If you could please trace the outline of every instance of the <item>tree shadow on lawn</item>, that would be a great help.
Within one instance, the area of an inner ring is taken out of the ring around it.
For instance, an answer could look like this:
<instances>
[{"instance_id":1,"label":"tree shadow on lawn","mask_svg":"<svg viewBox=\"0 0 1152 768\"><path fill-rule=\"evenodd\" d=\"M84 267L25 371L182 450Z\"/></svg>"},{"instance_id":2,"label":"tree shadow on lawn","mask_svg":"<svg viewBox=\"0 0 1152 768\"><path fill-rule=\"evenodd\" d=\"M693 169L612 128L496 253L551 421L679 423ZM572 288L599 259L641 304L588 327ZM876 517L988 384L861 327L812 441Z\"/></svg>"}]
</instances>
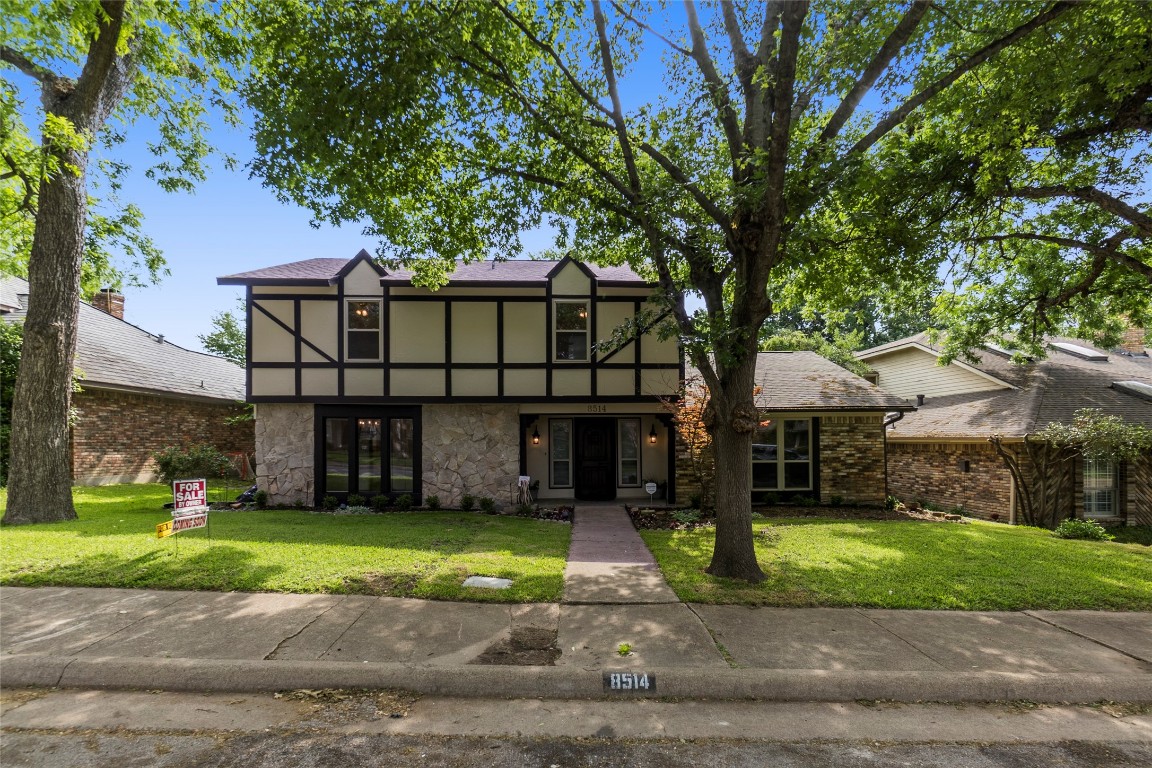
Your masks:
<instances>
[{"instance_id":1,"label":"tree shadow on lawn","mask_svg":"<svg viewBox=\"0 0 1152 768\"><path fill-rule=\"evenodd\" d=\"M154 550L134 558L106 553L85 555L68 562L42 564L34 568L27 568L6 578L3 583L10 586L68 586L181 590L233 591L253 592L266 590L269 579L284 571L282 566L270 564L255 564L256 556L242 549L218 544L209 548L181 554L174 550Z\"/></svg>"}]
</instances>

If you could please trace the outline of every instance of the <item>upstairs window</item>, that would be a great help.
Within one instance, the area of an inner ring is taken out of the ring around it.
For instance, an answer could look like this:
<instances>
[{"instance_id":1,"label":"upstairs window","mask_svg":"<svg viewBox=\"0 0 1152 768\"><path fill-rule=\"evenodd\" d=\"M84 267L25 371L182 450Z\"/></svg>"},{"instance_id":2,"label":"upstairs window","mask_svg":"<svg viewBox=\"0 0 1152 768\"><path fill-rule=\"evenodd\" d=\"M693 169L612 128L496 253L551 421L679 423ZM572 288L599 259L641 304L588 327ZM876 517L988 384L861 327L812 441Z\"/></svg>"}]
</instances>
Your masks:
<instances>
[{"instance_id":1,"label":"upstairs window","mask_svg":"<svg viewBox=\"0 0 1152 768\"><path fill-rule=\"evenodd\" d=\"M346 333L346 360L377 361L381 359L381 301L349 300L347 304Z\"/></svg>"},{"instance_id":2,"label":"upstairs window","mask_svg":"<svg viewBox=\"0 0 1152 768\"><path fill-rule=\"evenodd\" d=\"M587 301L555 301L554 306L554 357L556 361L589 361L589 305Z\"/></svg>"}]
</instances>

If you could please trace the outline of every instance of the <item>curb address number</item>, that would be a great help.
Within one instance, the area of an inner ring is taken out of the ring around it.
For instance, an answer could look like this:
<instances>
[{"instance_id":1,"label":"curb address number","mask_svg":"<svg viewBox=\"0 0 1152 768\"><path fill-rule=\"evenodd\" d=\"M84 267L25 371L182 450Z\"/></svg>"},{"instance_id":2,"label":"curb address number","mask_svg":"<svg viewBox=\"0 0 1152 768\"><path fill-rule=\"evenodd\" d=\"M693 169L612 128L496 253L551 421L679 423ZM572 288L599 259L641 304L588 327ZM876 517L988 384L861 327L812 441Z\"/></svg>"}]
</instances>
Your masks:
<instances>
[{"instance_id":1,"label":"curb address number","mask_svg":"<svg viewBox=\"0 0 1152 768\"><path fill-rule=\"evenodd\" d=\"M603 672L603 684L605 692L655 692L656 688L655 674L645 673L621 672Z\"/></svg>"}]
</instances>

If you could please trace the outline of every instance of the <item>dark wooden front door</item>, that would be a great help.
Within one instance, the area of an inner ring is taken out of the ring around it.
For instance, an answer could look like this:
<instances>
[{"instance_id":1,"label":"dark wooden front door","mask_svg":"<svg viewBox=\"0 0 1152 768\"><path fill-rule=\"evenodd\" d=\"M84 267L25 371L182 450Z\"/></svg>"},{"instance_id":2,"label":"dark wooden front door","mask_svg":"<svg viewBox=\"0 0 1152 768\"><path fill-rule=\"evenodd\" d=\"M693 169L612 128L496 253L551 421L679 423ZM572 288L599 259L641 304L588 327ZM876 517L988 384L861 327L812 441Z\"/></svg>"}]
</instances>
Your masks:
<instances>
[{"instance_id":1,"label":"dark wooden front door","mask_svg":"<svg viewBox=\"0 0 1152 768\"><path fill-rule=\"evenodd\" d=\"M616 446L616 421L610 418L577 418L574 423L575 451L575 480L574 493L578 500L613 500L616 495L615 450Z\"/></svg>"}]
</instances>

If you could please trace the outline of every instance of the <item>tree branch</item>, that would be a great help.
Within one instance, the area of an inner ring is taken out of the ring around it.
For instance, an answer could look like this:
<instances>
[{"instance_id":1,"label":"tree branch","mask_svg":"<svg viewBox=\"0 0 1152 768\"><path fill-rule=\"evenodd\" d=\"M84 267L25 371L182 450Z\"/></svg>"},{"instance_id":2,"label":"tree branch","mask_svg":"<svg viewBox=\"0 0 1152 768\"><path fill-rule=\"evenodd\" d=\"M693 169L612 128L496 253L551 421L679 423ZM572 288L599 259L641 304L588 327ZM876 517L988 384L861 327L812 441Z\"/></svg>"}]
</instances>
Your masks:
<instances>
[{"instance_id":1,"label":"tree branch","mask_svg":"<svg viewBox=\"0 0 1152 768\"><path fill-rule=\"evenodd\" d=\"M817 143L824 144L835 138L854 113L860 102L911 38L931 4L928 0L914 0L842 101L821 133Z\"/></svg>"},{"instance_id":2,"label":"tree branch","mask_svg":"<svg viewBox=\"0 0 1152 768\"><path fill-rule=\"evenodd\" d=\"M1141 238L1152 238L1152 217L1127 203L1092 186L1069 187L1061 185L1014 188L1008 194L1013 197L1037 200L1050 199L1056 197L1069 197L1092 203L1135 226L1142 233Z\"/></svg>"},{"instance_id":3,"label":"tree branch","mask_svg":"<svg viewBox=\"0 0 1152 768\"><path fill-rule=\"evenodd\" d=\"M731 226L731 219L727 212L722 209L689 178L681 168L659 150L647 142L640 142L639 147L642 152L652 158L675 182L688 191L699 206L721 227L726 230Z\"/></svg>"},{"instance_id":4,"label":"tree branch","mask_svg":"<svg viewBox=\"0 0 1152 768\"><path fill-rule=\"evenodd\" d=\"M14 67L24 74L38 81L43 87L52 89L61 95L69 93L75 88L76 83L69 78L58 75L50 69L33 61L19 51L6 45L0 45L0 60Z\"/></svg>"},{"instance_id":5,"label":"tree branch","mask_svg":"<svg viewBox=\"0 0 1152 768\"><path fill-rule=\"evenodd\" d=\"M739 159L741 153L742 141L736 112L732 105L731 97L726 84L720 76L709 53L705 37L697 15L694 0L687 0L685 5L692 44L690 54L703 76L713 104L717 111L717 118L726 138L734 179L741 175Z\"/></svg>"},{"instance_id":6,"label":"tree branch","mask_svg":"<svg viewBox=\"0 0 1152 768\"><path fill-rule=\"evenodd\" d=\"M862 154L889 132L900 124L917 108L948 87L963 75L979 66L1002 50L1079 5L1075 0L1059 0L1046 10L999 39L985 46L955 67L947 74L908 99L899 107L888 114L865 136L850 149L847 155Z\"/></svg>"},{"instance_id":7,"label":"tree branch","mask_svg":"<svg viewBox=\"0 0 1152 768\"><path fill-rule=\"evenodd\" d=\"M1043 242L1086 251L1097 256L1103 256L1123 267L1142 275L1152 281L1152 266L1130 255L1118 250L1123 241L1128 238L1128 233L1120 232L1108 238L1105 245L1098 245L1071 238L1033 233L1012 233L1001 235L992 235L969 238L969 242L1002 242L1022 240Z\"/></svg>"},{"instance_id":8,"label":"tree branch","mask_svg":"<svg viewBox=\"0 0 1152 768\"><path fill-rule=\"evenodd\" d=\"M640 29L651 34L664 43L671 49L688 58L691 58L691 51L679 45L644 22L639 20L616 0L612 0L611 4L614 10L618 13L625 19Z\"/></svg>"}]
</instances>

